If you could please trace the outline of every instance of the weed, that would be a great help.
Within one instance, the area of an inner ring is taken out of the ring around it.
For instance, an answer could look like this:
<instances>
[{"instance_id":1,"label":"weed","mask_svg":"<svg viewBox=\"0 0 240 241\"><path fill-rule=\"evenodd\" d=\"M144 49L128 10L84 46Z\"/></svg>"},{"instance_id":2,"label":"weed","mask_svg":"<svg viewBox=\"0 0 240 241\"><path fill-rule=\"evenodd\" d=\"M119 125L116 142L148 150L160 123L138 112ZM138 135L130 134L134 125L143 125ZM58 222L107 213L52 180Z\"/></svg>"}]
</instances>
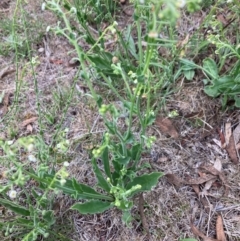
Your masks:
<instances>
[{"instance_id":1,"label":"weed","mask_svg":"<svg viewBox=\"0 0 240 241\"><path fill-rule=\"evenodd\" d=\"M2 228L5 236L11 237L15 236L23 240L35 240L39 237L48 238L56 233L50 229L57 223L53 208L54 199L59 192L69 195L76 202L70 208L84 214L93 214L103 212L111 208L116 207L122 211L122 219L129 226L132 220L131 211L134 204L133 197L141 192L150 191L157 183L163 172L149 172L150 166L141 160L142 153L149 150L155 140L154 136L147 136L147 128L154 122L157 110L162 107L168 95L173 92L172 87L182 73L188 80L192 80L196 69L201 69L207 78L205 92L211 96L215 97L221 94L229 98L234 98L237 107L240 103L236 96L239 92L237 67L232 68L229 73L221 78L219 73L221 69L212 57L205 58L202 66L184 58L179 59L182 49L176 48L177 38L175 30L176 21L180 15L180 8L187 6L188 11L193 11L199 9L198 1L191 0L187 1L163 0L133 1L134 7L134 23L127 26L126 30L122 31L113 17L117 9L116 1L73 1L47 0L42 8L46 8L58 15L60 21L57 26L49 26L46 31L52 31L56 34L64 36L74 48L75 57L80 64L79 71L70 89L66 91L57 91L53 93L54 106L44 112L41 105L40 94L35 69L37 63L31 52L31 40L24 10L23 30L25 34L23 38L17 38L16 23L16 17L13 23L13 32L5 32L13 39L11 47L18 53L28 56L30 68L32 72L36 97L36 104L38 115L39 135L30 135L26 137L20 137L17 141L7 140L1 140L0 145L4 153L4 159L9 160L9 165L5 175L6 183L0 187L1 194L0 203L13 215ZM97 189L79 182L74 178L69 178L68 163L65 155L69 149L71 144L67 137L68 130L62 127L73 96L78 78L84 80L90 92L84 95L93 100L104 123L106 128L100 144L91 151L91 164L97 180ZM211 35L208 39L212 44L216 45L217 54L224 50L225 56L239 58L239 45L228 44L218 36ZM56 125L50 141L46 144L44 138L44 118L51 125ZM109 99L95 87L96 83L102 88L109 93ZM113 52L107 49L109 42L113 41L116 47ZM16 137L16 131L12 128L9 132L11 138ZM124 118L125 127L119 127L119 122ZM55 123L56 116L61 113L60 121ZM134 130L134 123L137 119L137 134ZM106 20L108 25L104 28L100 25ZM97 30L93 31L91 23L96 24ZM25 153L24 161L20 160L21 153ZM165 49L165 56L161 55L161 49ZM20 54L16 54L16 62L18 63ZM118 109L113 101L121 104ZM38 183L32 187L31 182ZM22 10L21 3L17 7ZM160 32L166 35L161 37ZM135 30L136 36L132 35Z\"/></svg>"}]
</instances>

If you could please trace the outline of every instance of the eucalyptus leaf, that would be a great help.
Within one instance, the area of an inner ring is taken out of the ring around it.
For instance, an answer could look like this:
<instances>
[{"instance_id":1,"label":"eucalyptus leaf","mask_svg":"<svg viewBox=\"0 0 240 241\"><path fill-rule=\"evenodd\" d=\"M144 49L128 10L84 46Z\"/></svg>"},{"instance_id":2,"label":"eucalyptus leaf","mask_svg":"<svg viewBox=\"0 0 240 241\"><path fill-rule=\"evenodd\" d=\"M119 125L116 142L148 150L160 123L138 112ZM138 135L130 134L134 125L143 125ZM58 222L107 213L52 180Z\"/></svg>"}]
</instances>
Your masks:
<instances>
[{"instance_id":1,"label":"eucalyptus leaf","mask_svg":"<svg viewBox=\"0 0 240 241\"><path fill-rule=\"evenodd\" d=\"M90 214L101 213L105 211L114 206L111 202L106 202L94 200L95 201L91 201L83 203L77 203L72 206L71 209L79 211L82 214Z\"/></svg>"}]
</instances>

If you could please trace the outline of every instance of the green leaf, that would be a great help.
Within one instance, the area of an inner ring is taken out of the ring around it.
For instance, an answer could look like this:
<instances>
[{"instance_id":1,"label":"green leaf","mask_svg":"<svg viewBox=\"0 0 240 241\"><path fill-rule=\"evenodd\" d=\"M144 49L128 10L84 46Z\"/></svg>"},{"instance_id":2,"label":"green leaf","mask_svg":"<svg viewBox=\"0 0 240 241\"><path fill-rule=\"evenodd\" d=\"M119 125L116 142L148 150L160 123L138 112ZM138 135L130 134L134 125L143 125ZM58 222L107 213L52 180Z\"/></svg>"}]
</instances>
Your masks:
<instances>
[{"instance_id":1,"label":"green leaf","mask_svg":"<svg viewBox=\"0 0 240 241\"><path fill-rule=\"evenodd\" d=\"M195 71L193 70L184 70L183 72L186 79L190 81L191 80L192 80L195 74Z\"/></svg>"},{"instance_id":2,"label":"green leaf","mask_svg":"<svg viewBox=\"0 0 240 241\"><path fill-rule=\"evenodd\" d=\"M91 55L93 56L88 56L89 59L95 64L96 68L102 71L103 71L107 70L112 71L111 64L112 64L110 60L106 59L106 58L104 59L101 57L97 55Z\"/></svg>"},{"instance_id":3,"label":"green leaf","mask_svg":"<svg viewBox=\"0 0 240 241\"><path fill-rule=\"evenodd\" d=\"M133 218L131 214L130 210L124 210L123 213L122 220L128 227L132 226L130 224L132 220L133 222Z\"/></svg>"},{"instance_id":4,"label":"green leaf","mask_svg":"<svg viewBox=\"0 0 240 241\"><path fill-rule=\"evenodd\" d=\"M180 67L184 70L190 70L198 68L200 68L199 66L192 61L191 61L187 59L182 59L184 58L180 59L180 63L184 66Z\"/></svg>"},{"instance_id":5,"label":"green leaf","mask_svg":"<svg viewBox=\"0 0 240 241\"><path fill-rule=\"evenodd\" d=\"M98 185L104 189L105 191L110 192L110 188L111 189L109 184L106 179L103 175L98 166L95 158L93 158L92 161L93 169L98 181Z\"/></svg>"},{"instance_id":6,"label":"green leaf","mask_svg":"<svg viewBox=\"0 0 240 241\"><path fill-rule=\"evenodd\" d=\"M54 217L54 214L52 210L47 210L49 211L43 211L43 218L48 224L50 226L54 224L56 220Z\"/></svg>"},{"instance_id":7,"label":"green leaf","mask_svg":"<svg viewBox=\"0 0 240 241\"><path fill-rule=\"evenodd\" d=\"M79 211L82 214L91 214L100 213L105 211L114 206L112 203L108 202L106 202L94 200L95 201L84 202L86 203L80 203L74 204L71 208L71 209Z\"/></svg>"},{"instance_id":8,"label":"green leaf","mask_svg":"<svg viewBox=\"0 0 240 241\"><path fill-rule=\"evenodd\" d=\"M127 43L126 44L128 48L129 51L135 59L139 59L138 58L136 50L135 43L131 35L132 31L131 25L128 25L127 29L125 33L125 38Z\"/></svg>"},{"instance_id":9,"label":"green leaf","mask_svg":"<svg viewBox=\"0 0 240 241\"><path fill-rule=\"evenodd\" d=\"M216 97L220 94L219 91L218 86L214 85L215 86L207 86L204 88L204 92L211 97Z\"/></svg>"},{"instance_id":10,"label":"green leaf","mask_svg":"<svg viewBox=\"0 0 240 241\"><path fill-rule=\"evenodd\" d=\"M216 63L213 59L209 58L207 58L203 60L203 69L206 74L210 76L208 77L214 78L212 79L217 79L219 77L218 74L218 68Z\"/></svg>"},{"instance_id":11,"label":"green leaf","mask_svg":"<svg viewBox=\"0 0 240 241\"><path fill-rule=\"evenodd\" d=\"M129 163L131 159L131 157L127 156L125 157L121 157L115 158L115 161L123 165L125 165Z\"/></svg>"},{"instance_id":12,"label":"green leaf","mask_svg":"<svg viewBox=\"0 0 240 241\"><path fill-rule=\"evenodd\" d=\"M154 173L147 174L140 176L134 178L131 182L127 184L127 188L128 190L135 186L139 184L141 185L141 189L135 191L133 194L135 194L142 191L148 191L152 189L157 183L159 178L163 176L164 174L161 172L152 172Z\"/></svg>"},{"instance_id":13,"label":"green leaf","mask_svg":"<svg viewBox=\"0 0 240 241\"><path fill-rule=\"evenodd\" d=\"M240 108L240 98L236 96L234 98L235 102L235 106L238 108Z\"/></svg>"},{"instance_id":14,"label":"green leaf","mask_svg":"<svg viewBox=\"0 0 240 241\"><path fill-rule=\"evenodd\" d=\"M60 190L65 194L69 195L75 198L76 199L100 199L112 201L112 197L104 195L95 191L94 189L84 184L78 183L74 178L70 180L66 180L66 182L63 186L57 179L53 184L52 181L55 175L47 174L43 174L43 177L39 177L32 172L27 172L32 178L36 180L40 183L45 185L45 186L49 186L52 182L52 188L56 188Z\"/></svg>"},{"instance_id":15,"label":"green leaf","mask_svg":"<svg viewBox=\"0 0 240 241\"><path fill-rule=\"evenodd\" d=\"M134 137L131 131L126 131L124 134L124 142L128 144L133 142Z\"/></svg>"},{"instance_id":16,"label":"green leaf","mask_svg":"<svg viewBox=\"0 0 240 241\"><path fill-rule=\"evenodd\" d=\"M0 203L5 207L9 209L18 214L25 216L30 216L30 211L27 209L19 205L14 203L11 201L4 199L0 198Z\"/></svg>"},{"instance_id":17,"label":"green leaf","mask_svg":"<svg viewBox=\"0 0 240 241\"><path fill-rule=\"evenodd\" d=\"M139 144L134 144L136 145L132 146L131 151L131 156L132 160L136 160L138 161L139 159L141 157L139 156L138 155L139 151L141 151L141 144L137 143ZM138 158L138 160L137 160L137 156Z\"/></svg>"},{"instance_id":18,"label":"green leaf","mask_svg":"<svg viewBox=\"0 0 240 241\"><path fill-rule=\"evenodd\" d=\"M106 174L110 179L112 182L112 177L110 168L109 159L108 147L106 147L103 152L102 155L102 159L104 166L104 170Z\"/></svg>"}]
</instances>

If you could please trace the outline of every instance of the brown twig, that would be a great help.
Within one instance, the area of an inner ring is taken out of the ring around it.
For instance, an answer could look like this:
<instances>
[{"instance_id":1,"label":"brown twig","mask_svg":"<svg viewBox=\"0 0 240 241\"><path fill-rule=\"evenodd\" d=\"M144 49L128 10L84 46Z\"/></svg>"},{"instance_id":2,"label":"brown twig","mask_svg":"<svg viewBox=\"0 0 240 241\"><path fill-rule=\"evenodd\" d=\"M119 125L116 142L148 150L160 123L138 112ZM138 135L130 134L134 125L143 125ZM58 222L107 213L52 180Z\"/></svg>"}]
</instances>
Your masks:
<instances>
[{"instance_id":1,"label":"brown twig","mask_svg":"<svg viewBox=\"0 0 240 241\"><path fill-rule=\"evenodd\" d=\"M143 228L147 234L147 239L150 240L150 235L149 228L146 217L144 213L144 200L142 192L139 196L139 210L142 223Z\"/></svg>"}]
</instances>

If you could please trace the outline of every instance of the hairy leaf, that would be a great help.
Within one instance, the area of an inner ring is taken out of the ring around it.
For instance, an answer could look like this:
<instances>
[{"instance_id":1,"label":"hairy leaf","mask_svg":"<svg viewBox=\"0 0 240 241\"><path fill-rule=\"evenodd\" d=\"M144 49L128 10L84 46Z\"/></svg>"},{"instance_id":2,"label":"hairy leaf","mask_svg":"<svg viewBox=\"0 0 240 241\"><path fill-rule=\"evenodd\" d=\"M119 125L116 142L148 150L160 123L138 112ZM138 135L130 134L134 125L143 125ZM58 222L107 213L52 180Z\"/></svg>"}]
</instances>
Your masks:
<instances>
[{"instance_id":1,"label":"hairy leaf","mask_svg":"<svg viewBox=\"0 0 240 241\"><path fill-rule=\"evenodd\" d=\"M106 202L94 200L95 201L84 202L86 203L80 203L74 204L71 208L71 209L79 211L82 214L91 214L100 213L105 211L114 206L113 205L113 204L109 202Z\"/></svg>"},{"instance_id":2,"label":"hairy leaf","mask_svg":"<svg viewBox=\"0 0 240 241\"><path fill-rule=\"evenodd\" d=\"M1 204L5 207L9 209L18 214L25 216L30 216L30 211L27 209L19 205L14 203L11 201L4 199L0 198L0 204Z\"/></svg>"}]
</instances>

